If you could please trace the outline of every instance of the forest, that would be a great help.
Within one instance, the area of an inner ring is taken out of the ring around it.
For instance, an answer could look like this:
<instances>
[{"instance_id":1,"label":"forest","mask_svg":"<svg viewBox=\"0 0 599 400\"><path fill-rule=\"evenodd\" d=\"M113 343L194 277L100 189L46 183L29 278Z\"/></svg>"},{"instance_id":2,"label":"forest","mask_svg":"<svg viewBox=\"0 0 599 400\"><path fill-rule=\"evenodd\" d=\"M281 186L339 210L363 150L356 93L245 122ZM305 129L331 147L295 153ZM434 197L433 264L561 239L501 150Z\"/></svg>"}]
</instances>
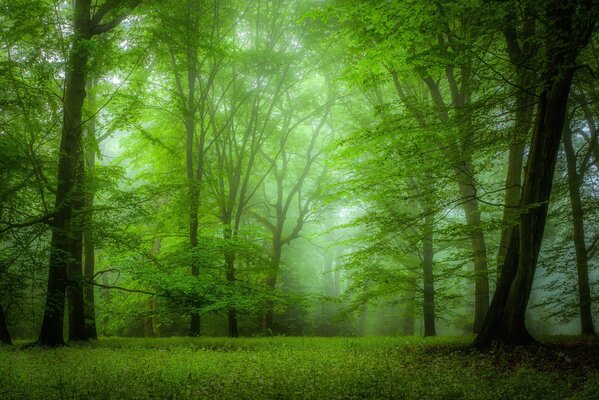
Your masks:
<instances>
[{"instance_id":1,"label":"forest","mask_svg":"<svg viewBox=\"0 0 599 400\"><path fill-rule=\"evenodd\" d=\"M582 399L599 398L599 343L595 324L599 315L599 0L0 0L0 398L15 398L227 398Z\"/></svg>"}]
</instances>

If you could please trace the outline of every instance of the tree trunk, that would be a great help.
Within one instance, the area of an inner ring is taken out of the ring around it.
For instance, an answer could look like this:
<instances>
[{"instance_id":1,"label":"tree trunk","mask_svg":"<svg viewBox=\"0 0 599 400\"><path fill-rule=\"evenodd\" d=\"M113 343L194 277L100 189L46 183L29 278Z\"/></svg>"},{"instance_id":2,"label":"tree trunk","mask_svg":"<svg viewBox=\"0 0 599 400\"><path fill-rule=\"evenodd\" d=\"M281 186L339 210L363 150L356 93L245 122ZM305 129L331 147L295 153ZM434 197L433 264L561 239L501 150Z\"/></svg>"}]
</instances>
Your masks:
<instances>
[{"instance_id":1,"label":"tree trunk","mask_svg":"<svg viewBox=\"0 0 599 400\"><path fill-rule=\"evenodd\" d=\"M102 284L104 285L104 289L102 291L102 296L104 301L105 307L108 311L110 309L111 299L110 291L109 286L108 272L102 274ZM104 336L109 336L109 331L108 327L110 320L110 313L105 311L102 319L103 331L102 331Z\"/></svg>"},{"instance_id":2,"label":"tree trunk","mask_svg":"<svg viewBox=\"0 0 599 400\"><path fill-rule=\"evenodd\" d=\"M144 301L145 309L143 320L144 320L144 337L154 337L153 310L153 298L149 298Z\"/></svg>"},{"instance_id":3,"label":"tree trunk","mask_svg":"<svg viewBox=\"0 0 599 400\"><path fill-rule=\"evenodd\" d=\"M357 330L358 336L365 337L367 332L368 309L368 305L369 304L365 303L361 305L359 315Z\"/></svg>"},{"instance_id":4,"label":"tree trunk","mask_svg":"<svg viewBox=\"0 0 599 400\"><path fill-rule=\"evenodd\" d=\"M273 237L272 248L271 263L266 281L266 287L269 292L269 296L273 296L276 285L281 260L282 250L282 245L280 240L276 234L274 239ZM265 302L265 306L263 322L263 335L272 334L273 330L274 314L274 303L273 299L269 297Z\"/></svg>"},{"instance_id":5,"label":"tree trunk","mask_svg":"<svg viewBox=\"0 0 599 400\"><path fill-rule=\"evenodd\" d=\"M151 297L146 299L144 303L145 304L144 321L144 337L152 337L156 336L157 332L156 319L156 307L155 298ZM151 256L156 257L160 253L161 245L161 238L155 238L152 243Z\"/></svg>"},{"instance_id":6,"label":"tree trunk","mask_svg":"<svg viewBox=\"0 0 599 400\"><path fill-rule=\"evenodd\" d=\"M0 304L0 343L2 343L8 345L12 345L12 341L8 330L6 321L3 307Z\"/></svg>"},{"instance_id":7,"label":"tree trunk","mask_svg":"<svg viewBox=\"0 0 599 400\"><path fill-rule=\"evenodd\" d=\"M86 329L84 296L83 289L84 285L83 276L83 222L84 218L82 214L84 203L83 193L84 171L83 156L81 152L77 167L78 170L76 182L76 186L73 191L73 212L77 214L71 221L71 229L69 262L67 266L68 282L67 290L69 326L68 335L69 341L82 341L88 339Z\"/></svg>"},{"instance_id":8,"label":"tree trunk","mask_svg":"<svg viewBox=\"0 0 599 400\"><path fill-rule=\"evenodd\" d=\"M506 176L505 206L502 221L502 231L498 253L497 261L498 271L498 277L501 273L501 267L506 256L513 227L517 225L519 220L519 210L518 205L520 200L521 190L525 141L529 133L533 114L532 97L524 93L520 92L516 96L516 106L512 143L510 147L508 161L508 170ZM526 84L525 79L520 79L520 84L522 88Z\"/></svg>"},{"instance_id":9,"label":"tree trunk","mask_svg":"<svg viewBox=\"0 0 599 400\"><path fill-rule=\"evenodd\" d=\"M425 210L425 222L423 242L423 260L424 298L423 305L424 327L424 336L436 336L435 319L435 293L434 286L433 263L433 258L434 254L433 249L433 213L429 210Z\"/></svg>"},{"instance_id":10,"label":"tree trunk","mask_svg":"<svg viewBox=\"0 0 599 400\"><path fill-rule=\"evenodd\" d=\"M323 284L323 293L327 298L335 297L335 286L333 266L334 262L333 258L326 249L323 255L323 270L322 274ZM335 305L327 299L323 301L321 308L320 334L326 336L331 336L335 334L335 327L332 322L335 311Z\"/></svg>"},{"instance_id":11,"label":"tree trunk","mask_svg":"<svg viewBox=\"0 0 599 400\"><path fill-rule=\"evenodd\" d=\"M520 215L518 206L520 202L525 145L529 140L529 135L532 123L535 99L535 90L533 86L535 75L534 70L531 65L538 50L534 38L536 34L536 14L530 5L525 5L521 17L522 28L519 40L516 26L520 19L512 8L508 9L504 24L503 34L505 38L507 53L518 77L517 85L521 89L516 92L515 97L514 125L508 160L508 168L506 179L505 207L502 222L502 231L498 253L497 262L498 276L502 275L501 270L509 245L512 228L518 224Z\"/></svg>"},{"instance_id":12,"label":"tree trunk","mask_svg":"<svg viewBox=\"0 0 599 400\"><path fill-rule=\"evenodd\" d=\"M472 174L471 163L465 163L456 169L459 181L460 192L462 197L468 200L462 205L470 235L473 256L473 260L475 279L475 301L474 332L477 333L481 328L489 306L489 292L488 271L487 254L484 234L481 225L481 217L478 202L475 197L476 195L475 185Z\"/></svg>"},{"instance_id":13,"label":"tree trunk","mask_svg":"<svg viewBox=\"0 0 599 400\"><path fill-rule=\"evenodd\" d=\"M85 167L86 169L84 191L84 204L85 214L83 222L83 241L84 263L83 273L84 275L84 292L85 310L86 336L90 339L97 340L97 333L95 313L95 295L93 283L94 283L95 265L95 246L93 220L93 209L95 197L95 185L93 181L94 177L95 164L96 122L94 116L87 122L87 142L84 147L85 151ZM90 109L95 110L95 96L91 95L89 98ZM91 93L96 82L91 81L88 85L88 91Z\"/></svg>"},{"instance_id":14,"label":"tree trunk","mask_svg":"<svg viewBox=\"0 0 599 400\"><path fill-rule=\"evenodd\" d=\"M229 286L233 289L235 284L235 252L228 247L225 251L225 263L226 279ZM234 306L230 306L227 313L228 319L228 336L234 338L239 336L237 321L237 311ZM225 224L224 235L225 240L232 241L232 232L230 226L230 220L229 224Z\"/></svg>"},{"instance_id":15,"label":"tree trunk","mask_svg":"<svg viewBox=\"0 0 599 400\"><path fill-rule=\"evenodd\" d=\"M474 343L477 347L489 347L495 342L502 342L508 344L527 344L536 342L525 327L525 314L532 286L537 261L541 245L553 180L554 173L572 79L576 68L575 60L580 50L588 44L598 12L597 6L584 10L579 8L576 4L556 2L548 5L549 36L547 38L547 70L544 75L544 86L540 95L537 116L528 158L521 200L522 209L517 235L515 228L512 233L498 287L489 312L482 329ZM584 19L575 24L573 19Z\"/></svg>"},{"instance_id":16,"label":"tree trunk","mask_svg":"<svg viewBox=\"0 0 599 400\"><path fill-rule=\"evenodd\" d=\"M470 232L475 278L475 312L474 331L478 332L484 321L489 305L488 265L485 238L481 226L481 217L476 196L477 184L474 175L474 170L470 150L462 148L457 141L450 140L448 148L452 151L443 150L450 159L458 155L458 160L454 167L454 172L459 188L462 199L462 207L464 211L467 226ZM451 124L450 116L438 83L426 74L422 77L427 87L436 108L439 120L445 124ZM463 108L470 96L463 93L459 95L453 95L453 105L459 115L466 115L462 118L467 121L471 118L464 112ZM459 129L467 134L472 131L471 124L467 122L465 127ZM416 109L412 112L421 119L420 115ZM462 71L470 71L465 66ZM453 73L447 75L453 76Z\"/></svg>"},{"instance_id":17,"label":"tree trunk","mask_svg":"<svg viewBox=\"0 0 599 400\"><path fill-rule=\"evenodd\" d=\"M187 174L189 189L189 197L190 201L189 210L189 238L190 248L192 252L197 248L198 242L198 218L199 196L199 189L193 164L193 150L195 134L195 125L194 116L195 112L193 109L188 112L185 123L186 131L186 158ZM200 336L200 315L197 311L191 315L189 336ZM199 276L199 267L196 260L197 254L192 254L191 275L195 277ZM194 84L190 83L190 91L191 101L195 101L192 93Z\"/></svg>"},{"instance_id":18,"label":"tree trunk","mask_svg":"<svg viewBox=\"0 0 599 400\"><path fill-rule=\"evenodd\" d=\"M415 333L415 322L416 310L415 306L416 298L416 294L415 290L417 284L415 275L414 277L410 277L408 281L410 288L404 296L404 300L405 304L403 308L402 319L402 335L413 336Z\"/></svg>"},{"instance_id":19,"label":"tree trunk","mask_svg":"<svg viewBox=\"0 0 599 400\"><path fill-rule=\"evenodd\" d=\"M63 331L65 296L67 281L67 267L73 203L73 190L76 184L77 162L81 146L82 124L82 107L85 96L85 71L88 55L88 41L91 37L89 24L90 6L90 0L85 1L75 1L74 8L74 43L69 55L65 81L65 90L63 108L63 123L59 157L55 209L56 213L53 221L46 302L40 334L38 338L38 343L48 346L58 346L64 344Z\"/></svg>"},{"instance_id":20,"label":"tree trunk","mask_svg":"<svg viewBox=\"0 0 599 400\"><path fill-rule=\"evenodd\" d=\"M591 307L591 293L589 284L588 263L588 256L585 242L584 219L584 213L581 200L581 189L583 178L583 172L577 172L577 165L576 154L572 142L572 133L569 126L564 127L564 136L563 141L566 157L568 177L568 184L571 207L571 211L573 226L573 235L576 258L576 265L578 281L578 287L579 307L581 327L581 335L596 336L596 332L594 328Z\"/></svg>"}]
</instances>

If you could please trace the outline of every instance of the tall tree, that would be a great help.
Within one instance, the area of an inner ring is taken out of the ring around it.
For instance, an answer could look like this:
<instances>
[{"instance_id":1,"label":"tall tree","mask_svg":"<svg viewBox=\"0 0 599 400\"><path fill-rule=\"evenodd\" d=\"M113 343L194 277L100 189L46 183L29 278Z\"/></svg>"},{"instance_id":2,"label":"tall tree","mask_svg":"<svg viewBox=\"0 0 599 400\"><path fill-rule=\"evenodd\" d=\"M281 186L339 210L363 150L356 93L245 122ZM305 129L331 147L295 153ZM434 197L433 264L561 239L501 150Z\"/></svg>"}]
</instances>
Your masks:
<instances>
[{"instance_id":1,"label":"tall tree","mask_svg":"<svg viewBox=\"0 0 599 400\"><path fill-rule=\"evenodd\" d=\"M581 327L581 335L596 336L596 332L594 328L591 304L591 292L589 282L589 266L587 248L585 241L584 212L581 197L581 191L585 173L588 169L591 156L597 145L597 132L594 127L590 127L592 136L591 142L587 151L584 155L579 168L578 166L576 154L573 143L573 136L571 128L568 123L564 126L563 143L565 153L568 178L568 185L571 208L571 213L573 228L573 238L575 250L576 266L578 286L578 294L579 312Z\"/></svg>"},{"instance_id":2,"label":"tall tree","mask_svg":"<svg viewBox=\"0 0 599 400\"><path fill-rule=\"evenodd\" d=\"M309 216L314 203L314 197L306 193L306 185L308 177L313 168L314 163L318 160L322 152L317 145L318 141L321 137L321 132L326 125L331 106L327 104L318 125L312 128L310 139L299 174L294 177L290 187L288 181L292 173L291 168L292 157L288 151L288 138L292 129L291 118L287 119L280 139L276 158L271 158L264 154L273 167L276 194L274 202L266 201L265 203L272 211L274 217L272 221L263 217L258 217L271 232L271 245L270 264L268 268L266 280L266 287L271 292L275 290L282 260L283 247L299 237L301 231ZM274 300L270 297L265 303L263 326L263 335L273 331L274 311ZM293 202L297 202L297 217L290 230L288 220Z\"/></svg>"},{"instance_id":3,"label":"tall tree","mask_svg":"<svg viewBox=\"0 0 599 400\"><path fill-rule=\"evenodd\" d=\"M122 7L131 8L136 7L140 0L124 1L108 0L94 10L93 15L91 0L74 0L73 5L73 39L68 58L65 77L63 108L63 122L58 166L55 211L53 222L46 303L42 325L37 343L48 346L56 346L64 344L63 331L63 319L67 281L67 266L71 257L70 242L73 233L71 229L75 197L73 196L79 169L78 163L82 161L81 153L82 133L82 109L86 91L86 70L89 53L89 42L94 36L102 34L116 27L126 16Z\"/></svg>"},{"instance_id":4,"label":"tall tree","mask_svg":"<svg viewBox=\"0 0 599 400\"><path fill-rule=\"evenodd\" d=\"M542 240L557 157L563 129L572 80L577 67L576 60L579 53L588 43L594 31L599 12L599 3L595 1L575 1L566 3L551 0L541 4L545 31L544 45L545 49L541 89L532 140L530 146L520 203L521 213L518 226L513 228L497 288L483 327L473 343L479 347L486 347L497 341L512 344L527 344L535 341L525 326L525 314L529 299Z\"/></svg>"},{"instance_id":5,"label":"tall tree","mask_svg":"<svg viewBox=\"0 0 599 400\"><path fill-rule=\"evenodd\" d=\"M513 128L510 143L508 161L508 168L505 183L505 204L502 222L502 232L499 247L497 261L498 269L503 265L513 227L518 224L519 212L518 205L520 200L522 181L525 145L529 137L534 112L536 71L533 67L538 48L535 41L537 15L531 4L524 4L522 18L518 18L512 5L508 3L502 30L505 40L507 53L516 75L513 116L514 116Z\"/></svg>"}]
</instances>

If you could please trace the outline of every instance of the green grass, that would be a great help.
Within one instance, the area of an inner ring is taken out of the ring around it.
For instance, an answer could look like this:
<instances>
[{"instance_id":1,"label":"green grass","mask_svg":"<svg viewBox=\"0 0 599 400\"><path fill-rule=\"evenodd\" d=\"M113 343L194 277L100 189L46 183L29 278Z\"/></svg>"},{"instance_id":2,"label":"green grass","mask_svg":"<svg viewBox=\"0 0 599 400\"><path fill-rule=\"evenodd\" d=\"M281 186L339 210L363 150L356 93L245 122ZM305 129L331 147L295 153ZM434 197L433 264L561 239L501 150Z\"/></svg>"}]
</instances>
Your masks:
<instances>
[{"instance_id":1,"label":"green grass","mask_svg":"<svg viewBox=\"0 0 599 400\"><path fill-rule=\"evenodd\" d=\"M522 349L511 353L496 351L490 354L483 354L464 348L467 339L371 338L245 338L234 340L222 338L103 339L96 343L55 349L0 348L0 399L260 399L536 399L599 399L599 371L595 364L589 368L563 368L558 358L547 364L546 358Z\"/></svg>"}]
</instances>

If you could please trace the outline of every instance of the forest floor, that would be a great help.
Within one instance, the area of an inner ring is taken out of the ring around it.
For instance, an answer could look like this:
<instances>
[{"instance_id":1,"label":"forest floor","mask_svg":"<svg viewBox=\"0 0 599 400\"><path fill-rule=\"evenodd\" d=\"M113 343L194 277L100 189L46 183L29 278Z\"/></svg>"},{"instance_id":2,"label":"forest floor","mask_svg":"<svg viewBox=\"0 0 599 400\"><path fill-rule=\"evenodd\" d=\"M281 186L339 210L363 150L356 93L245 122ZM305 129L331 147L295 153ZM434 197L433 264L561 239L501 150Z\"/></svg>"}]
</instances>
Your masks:
<instances>
[{"instance_id":1,"label":"forest floor","mask_svg":"<svg viewBox=\"0 0 599 400\"><path fill-rule=\"evenodd\" d=\"M599 399L599 343L567 339L553 339L550 347L539 350L519 349L508 351L497 349L483 354L468 348L468 338L303 338L275 337L230 339L222 338L175 338L153 339L105 338L93 343L73 345L57 349L27 348L0 348L0 399L286 399L561 399Z\"/></svg>"}]
</instances>

